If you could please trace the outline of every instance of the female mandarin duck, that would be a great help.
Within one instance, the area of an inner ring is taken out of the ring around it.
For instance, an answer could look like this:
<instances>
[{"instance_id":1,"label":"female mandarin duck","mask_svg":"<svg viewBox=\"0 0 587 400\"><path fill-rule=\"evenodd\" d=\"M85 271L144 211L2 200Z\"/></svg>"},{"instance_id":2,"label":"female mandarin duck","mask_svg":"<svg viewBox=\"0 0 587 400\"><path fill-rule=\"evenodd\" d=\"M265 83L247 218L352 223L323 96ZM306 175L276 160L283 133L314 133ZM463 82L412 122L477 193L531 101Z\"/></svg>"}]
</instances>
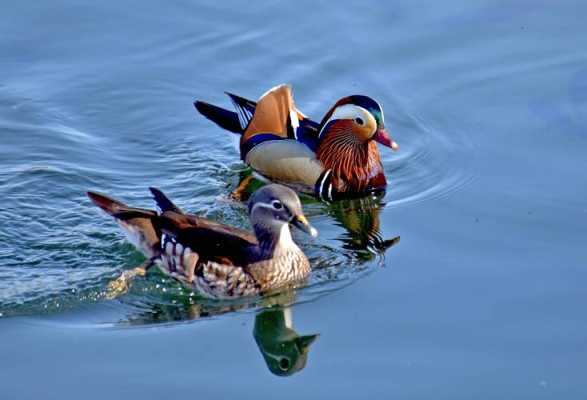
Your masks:
<instances>
[{"instance_id":1,"label":"female mandarin duck","mask_svg":"<svg viewBox=\"0 0 587 400\"><path fill-rule=\"evenodd\" d=\"M328 111L319 124L307 118L295 107L291 87L287 85L280 85L266 92L257 103L228 93L235 106L237 114L201 101L193 103L199 112L225 129L241 134L240 147L241 159L261 175L271 180L289 185L302 192L313 194L327 200L381 190L387 185L376 142L396 150L400 147L390 137L384 127L383 109L376 101L366 96L356 95L342 98Z\"/></svg>"},{"instance_id":2,"label":"female mandarin duck","mask_svg":"<svg viewBox=\"0 0 587 400\"><path fill-rule=\"evenodd\" d=\"M249 202L248 210L254 234L193 215L185 214L158 189L150 188L161 212L130 207L118 201L98 193L88 192L90 199L107 213L114 217L127 234L131 242L150 259L148 266L156 265L164 272L181 281L191 285L198 293L211 298L232 298L261 294L271 289L298 282L306 278L310 272L310 264L303 251L293 242L289 227L290 223L313 236L317 234L316 230L309 224L302 211L300 200L294 191L282 185L272 184L255 191Z\"/></svg>"}]
</instances>

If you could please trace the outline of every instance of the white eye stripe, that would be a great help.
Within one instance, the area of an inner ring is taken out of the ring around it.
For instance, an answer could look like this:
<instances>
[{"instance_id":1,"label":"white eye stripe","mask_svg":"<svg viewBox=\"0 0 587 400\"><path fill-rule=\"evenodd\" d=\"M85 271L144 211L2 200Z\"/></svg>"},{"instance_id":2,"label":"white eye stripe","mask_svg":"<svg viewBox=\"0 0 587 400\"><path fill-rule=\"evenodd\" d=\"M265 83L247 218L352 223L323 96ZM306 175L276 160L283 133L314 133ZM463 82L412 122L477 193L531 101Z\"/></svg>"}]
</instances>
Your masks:
<instances>
[{"instance_id":1,"label":"white eye stripe","mask_svg":"<svg viewBox=\"0 0 587 400\"><path fill-rule=\"evenodd\" d=\"M273 211L275 209L272 204L263 203L261 202L257 202L252 208L250 214L252 215L258 207L261 207L269 209Z\"/></svg>"},{"instance_id":2,"label":"white eye stripe","mask_svg":"<svg viewBox=\"0 0 587 400\"><path fill-rule=\"evenodd\" d=\"M366 125L367 121L372 121L373 125L375 128L371 134L374 133L377 125L375 119L368 110L362 107L352 104L346 104L336 108L331 116L322 128L318 136L321 137L323 133L324 129L331 121L341 119L350 119L354 120L357 118L361 118Z\"/></svg>"},{"instance_id":3,"label":"white eye stripe","mask_svg":"<svg viewBox=\"0 0 587 400\"><path fill-rule=\"evenodd\" d=\"M368 111L362 107L355 105L351 104L347 104L336 108L330 119L330 120L337 119L353 119L357 117L362 117L363 115L368 114Z\"/></svg>"}]
</instances>

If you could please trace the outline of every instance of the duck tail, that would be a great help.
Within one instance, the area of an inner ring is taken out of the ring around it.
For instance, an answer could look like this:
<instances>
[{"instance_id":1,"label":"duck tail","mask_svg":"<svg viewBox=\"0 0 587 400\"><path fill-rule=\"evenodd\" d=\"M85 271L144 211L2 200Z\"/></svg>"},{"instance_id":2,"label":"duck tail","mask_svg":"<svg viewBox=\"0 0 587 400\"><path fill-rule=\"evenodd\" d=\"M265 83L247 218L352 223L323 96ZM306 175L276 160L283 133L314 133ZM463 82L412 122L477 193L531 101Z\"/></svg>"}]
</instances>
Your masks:
<instances>
[{"instance_id":1,"label":"duck tail","mask_svg":"<svg viewBox=\"0 0 587 400\"><path fill-rule=\"evenodd\" d=\"M256 103L252 101L234 94L226 92L233 104L237 112L233 112L211 104L201 101L195 101L194 104L195 108L203 115L221 127L234 133L242 134L246 129L253 116L256 107Z\"/></svg>"},{"instance_id":2,"label":"duck tail","mask_svg":"<svg viewBox=\"0 0 587 400\"><path fill-rule=\"evenodd\" d=\"M87 194L94 204L96 205L110 215L115 216L120 213L132 209L125 204L119 201L105 195L96 192L88 191Z\"/></svg>"},{"instance_id":3,"label":"duck tail","mask_svg":"<svg viewBox=\"0 0 587 400\"><path fill-rule=\"evenodd\" d=\"M154 211L145 209L130 207L119 201L99 193L89 191L87 194L93 203L110 215L118 222L120 226L125 232L130 242L148 257L154 257L159 254L160 244L160 231L157 227L157 222L158 214Z\"/></svg>"},{"instance_id":4,"label":"duck tail","mask_svg":"<svg viewBox=\"0 0 587 400\"><path fill-rule=\"evenodd\" d=\"M167 211L171 211L175 212L179 214L183 214L183 211L178 207L159 189L154 187L150 187L149 190L150 190L157 205L162 213Z\"/></svg>"},{"instance_id":5,"label":"duck tail","mask_svg":"<svg viewBox=\"0 0 587 400\"><path fill-rule=\"evenodd\" d=\"M211 104L201 101L195 101L194 105L198 112L222 128L240 135L245 131L241 127L237 113L233 112Z\"/></svg>"}]
</instances>

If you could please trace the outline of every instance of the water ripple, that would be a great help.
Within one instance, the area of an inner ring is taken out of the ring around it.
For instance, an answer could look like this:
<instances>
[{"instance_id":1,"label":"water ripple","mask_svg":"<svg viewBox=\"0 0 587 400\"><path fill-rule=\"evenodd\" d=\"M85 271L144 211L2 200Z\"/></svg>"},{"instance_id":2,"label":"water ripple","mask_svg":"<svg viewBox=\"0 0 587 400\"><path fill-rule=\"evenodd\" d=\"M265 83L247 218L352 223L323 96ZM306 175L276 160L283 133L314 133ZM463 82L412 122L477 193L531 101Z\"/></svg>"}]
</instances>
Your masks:
<instances>
[{"instance_id":1,"label":"water ripple","mask_svg":"<svg viewBox=\"0 0 587 400\"><path fill-rule=\"evenodd\" d=\"M147 323L187 317L186 310L197 304L207 316L223 311L225 306L202 304L191 292L159 275L137 280L127 294L114 301L107 299L107 283L125 269L139 264L142 258L123 238L114 224L91 205L84 195L86 189L95 189L111 193L134 205L152 207L145 188L151 185L162 186L185 209L238 226L248 226L245 207L218 200L236 186L244 169L230 140L220 140L221 145L208 147L206 151L197 151L206 135L219 136L212 129L196 134L188 130L175 132L171 147L169 140L156 134L139 134L124 138L125 146L117 146L106 136L98 137L64 124L39 125L54 134L50 141L63 149L68 142L68 152L76 161L95 151L104 156L79 162L57 159L35 162L15 161L0 172L1 194L12 200L0 213L0 235L7 242L0 269L0 309L4 316L53 314L57 311L76 310L88 305L107 307L112 311L99 323ZM390 182L386 207L403 206L445 195L465 184L469 177L455 161L466 146L427 126L411 113L393 106L388 120L403 148L397 155L384 154L383 160ZM313 264L314 270L309 285L298 291L297 302L312 301L348 285L377 268L372 249L356 249L354 237L346 238L350 244L342 246L339 240L320 239L316 244L300 239ZM331 212L324 204L306 200L307 215L327 233L334 232L333 222L323 215ZM262 303L240 304L237 309L255 308ZM35 131L40 126L23 126L26 131ZM87 318L81 317L78 321L87 325ZM154 130L168 130L167 125Z\"/></svg>"}]
</instances>

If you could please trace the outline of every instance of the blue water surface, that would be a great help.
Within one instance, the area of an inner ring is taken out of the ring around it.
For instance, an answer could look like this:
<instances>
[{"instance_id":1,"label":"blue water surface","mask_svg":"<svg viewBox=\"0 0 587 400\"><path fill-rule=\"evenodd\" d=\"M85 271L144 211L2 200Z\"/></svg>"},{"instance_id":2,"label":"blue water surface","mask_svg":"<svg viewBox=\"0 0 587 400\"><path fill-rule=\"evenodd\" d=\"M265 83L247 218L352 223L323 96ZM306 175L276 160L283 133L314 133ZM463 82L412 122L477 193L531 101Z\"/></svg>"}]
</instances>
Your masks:
<instances>
[{"instance_id":1,"label":"blue water surface","mask_svg":"<svg viewBox=\"0 0 587 400\"><path fill-rule=\"evenodd\" d=\"M531 399L584 399L587 395L586 294L587 270L587 45L586 3L519 1L267 2L121 1L84 2L61 0L42 2L5 0L0 15L0 380L1 399L264 398ZM100 190L138 206L153 207L146 187L161 187L184 209L247 228L246 208L226 198L248 172L239 159L234 137L198 115L191 104L196 98L229 107L224 90L255 99L274 84L292 83L299 108L318 121L338 98L353 94L368 94L383 104L387 127L402 149L396 154L380 149L390 185L385 197L326 204L305 197L304 208L321 235L315 240L297 234L315 269L308 287L260 301L227 305L202 303L189 291L157 274L134 281L128 293L112 297L107 283L142 260L115 225L86 199L85 190ZM384 239L402 238L384 253L379 247Z\"/></svg>"}]
</instances>

